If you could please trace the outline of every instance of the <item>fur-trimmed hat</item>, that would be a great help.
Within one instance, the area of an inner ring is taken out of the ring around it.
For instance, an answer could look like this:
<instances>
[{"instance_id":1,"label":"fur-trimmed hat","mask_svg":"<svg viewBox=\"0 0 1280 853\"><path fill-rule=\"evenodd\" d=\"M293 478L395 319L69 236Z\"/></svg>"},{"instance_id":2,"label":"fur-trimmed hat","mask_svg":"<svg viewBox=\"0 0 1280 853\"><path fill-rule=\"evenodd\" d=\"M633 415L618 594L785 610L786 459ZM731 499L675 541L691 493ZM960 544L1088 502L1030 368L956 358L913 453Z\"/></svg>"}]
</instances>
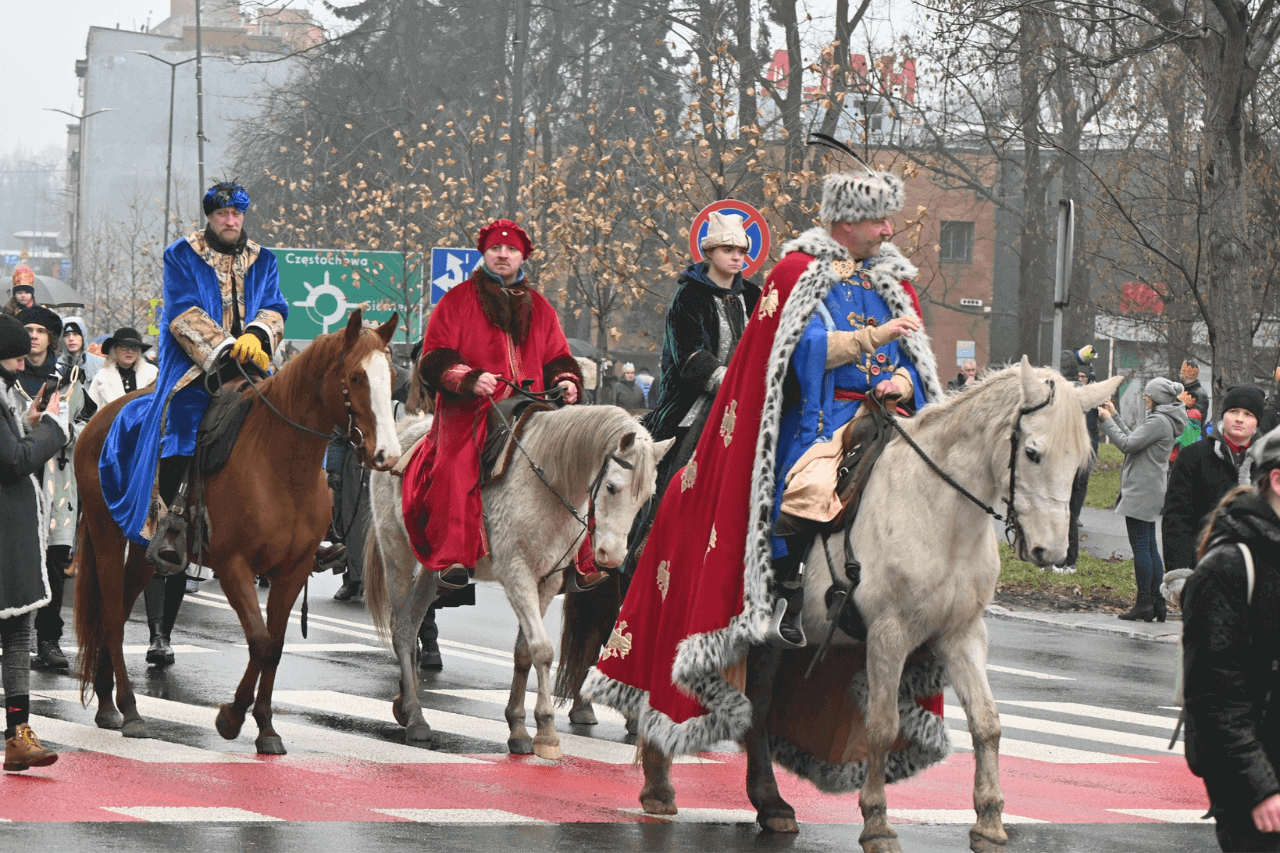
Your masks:
<instances>
[{"instance_id":1,"label":"fur-trimmed hat","mask_svg":"<svg viewBox=\"0 0 1280 853\"><path fill-rule=\"evenodd\" d=\"M903 181L895 175L881 171L873 174L843 173L830 174L824 179L819 218L823 223L853 222L885 218L901 210L905 202Z\"/></svg>"},{"instance_id":2,"label":"fur-trimmed hat","mask_svg":"<svg viewBox=\"0 0 1280 853\"><path fill-rule=\"evenodd\" d=\"M34 271L31 267L24 265L19 265L14 270L12 274L12 284L11 293L15 294L21 289L34 293Z\"/></svg>"},{"instance_id":3,"label":"fur-trimmed hat","mask_svg":"<svg viewBox=\"0 0 1280 853\"><path fill-rule=\"evenodd\" d=\"M526 231L510 219L499 219L481 229L477 244L478 250L483 253L490 247L494 245L506 245L518 248L526 261L532 253L531 241Z\"/></svg>"},{"instance_id":4,"label":"fur-trimmed hat","mask_svg":"<svg viewBox=\"0 0 1280 853\"><path fill-rule=\"evenodd\" d=\"M23 326L32 325L39 325L45 328L52 339L58 339L62 333L63 323L58 314L51 310L42 306L34 306L19 311L17 317Z\"/></svg>"},{"instance_id":5,"label":"fur-trimmed hat","mask_svg":"<svg viewBox=\"0 0 1280 853\"><path fill-rule=\"evenodd\" d=\"M734 214L724 214L717 211L708 213L708 229L706 235L701 239L699 246L704 254L708 253L712 248L726 246L740 248L744 250L750 249L750 240L744 229L744 218Z\"/></svg>"},{"instance_id":6,"label":"fur-trimmed hat","mask_svg":"<svg viewBox=\"0 0 1280 853\"><path fill-rule=\"evenodd\" d=\"M0 359L21 358L31 353L31 341L30 336L20 320L10 314L0 314Z\"/></svg>"}]
</instances>

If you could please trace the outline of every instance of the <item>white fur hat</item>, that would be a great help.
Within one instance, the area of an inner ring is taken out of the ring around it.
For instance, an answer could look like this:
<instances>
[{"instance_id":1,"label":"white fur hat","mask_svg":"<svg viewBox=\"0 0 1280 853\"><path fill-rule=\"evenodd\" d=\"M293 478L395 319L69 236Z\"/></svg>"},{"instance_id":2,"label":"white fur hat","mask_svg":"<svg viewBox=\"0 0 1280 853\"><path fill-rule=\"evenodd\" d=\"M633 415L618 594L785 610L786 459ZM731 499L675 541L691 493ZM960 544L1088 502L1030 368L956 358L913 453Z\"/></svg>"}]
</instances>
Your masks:
<instances>
[{"instance_id":1,"label":"white fur hat","mask_svg":"<svg viewBox=\"0 0 1280 853\"><path fill-rule=\"evenodd\" d=\"M902 209L904 202L904 185L901 179L890 173L881 171L873 174L835 173L829 175L824 179L819 218L823 223L853 222L884 218Z\"/></svg>"},{"instance_id":2,"label":"white fur hat","mask_svg":"<svg viewBox=\"0 0 1280 853\"><path fill-rule=\"evenodd\" d=\"M750 240L744 229L744 219L740 216L732 214L723 214L717 211L708 213L708 232L699 243L701 250L705 253L713 248L723 246L739 247L747 251L750 247Z\"/></svg>"}]
</instances>

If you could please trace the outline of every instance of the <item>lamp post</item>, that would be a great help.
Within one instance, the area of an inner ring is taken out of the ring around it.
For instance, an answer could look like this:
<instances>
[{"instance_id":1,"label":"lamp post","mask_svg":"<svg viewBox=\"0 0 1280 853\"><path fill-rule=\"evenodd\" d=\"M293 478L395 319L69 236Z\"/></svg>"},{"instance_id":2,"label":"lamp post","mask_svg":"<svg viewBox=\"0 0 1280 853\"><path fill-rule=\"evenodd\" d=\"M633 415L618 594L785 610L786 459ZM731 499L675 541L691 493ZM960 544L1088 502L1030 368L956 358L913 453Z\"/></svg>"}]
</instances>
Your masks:
<instances>
[{"instance_id":1,"label":"lamp post","mask_svg":"<svg viewBox=\"0 0 1280 853\"><path fill-rule=\"evenodd\" d=\"M166 158L166 186L165 190L163 239L162 246L168 248L172 178L172 154L176 75L176 67L197 60L194 56L178 62L172 62L142 51L131 51L141 55L149 57L170 67L170 86L167 153Z\"/></svg>"},{"instance_id":2,"label":"lamp post","mask_svg":"<svg viewBox=\"0 0 1280 853\"><path fill-rule=\"evenodd\" d=\"M79 134L79 161L76 178L74 212L72 258L72 281L78 286L81 272L79 252L81 247L80 240L81 206L81 186L84 170L84 159L85 135L83 127L86 118L109 111L113 108L103 108L84 114L78 114L55 108L42 108L46 111L51 111L63 114L77 120L81 126Z\"/></svg>"}]
</instances>

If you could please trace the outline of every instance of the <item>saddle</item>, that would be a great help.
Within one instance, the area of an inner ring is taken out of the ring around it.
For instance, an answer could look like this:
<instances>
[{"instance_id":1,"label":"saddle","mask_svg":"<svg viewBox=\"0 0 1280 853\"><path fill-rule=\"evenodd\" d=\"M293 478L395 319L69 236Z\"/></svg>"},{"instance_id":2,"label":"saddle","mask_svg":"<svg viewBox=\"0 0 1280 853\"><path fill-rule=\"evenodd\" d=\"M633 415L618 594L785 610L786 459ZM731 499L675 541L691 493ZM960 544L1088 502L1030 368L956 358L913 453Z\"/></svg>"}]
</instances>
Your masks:
<instances>
[{"instance_id":1,"label":"saddle","mask_svg":"<svg viewBox=\"0 0 1280 853\"><path fill-rule=\"evenodd\" d=\"M500 480L507 470L515 451L515 442L510 440L513 436L518 439L522 435L528 422L535 414L555 408L551 404L521 395L517 395L497 402L487 411L488 435L481 453L481 479L482 487Z\"/></svg>"},{"instance_id":2,"label":"saddle","mask_svg":"<svg viewBox=\"0 0 1280 853\"><path fill-rule=\"evenodd\" d=\"M229 383L218 389L198 428L197 435L196 462L199 475L206 477L216 474L226 463L240 431L254 401L252 396L243 393L246 383L242 380L238 383Z\"/></svg>"}]
</instances>

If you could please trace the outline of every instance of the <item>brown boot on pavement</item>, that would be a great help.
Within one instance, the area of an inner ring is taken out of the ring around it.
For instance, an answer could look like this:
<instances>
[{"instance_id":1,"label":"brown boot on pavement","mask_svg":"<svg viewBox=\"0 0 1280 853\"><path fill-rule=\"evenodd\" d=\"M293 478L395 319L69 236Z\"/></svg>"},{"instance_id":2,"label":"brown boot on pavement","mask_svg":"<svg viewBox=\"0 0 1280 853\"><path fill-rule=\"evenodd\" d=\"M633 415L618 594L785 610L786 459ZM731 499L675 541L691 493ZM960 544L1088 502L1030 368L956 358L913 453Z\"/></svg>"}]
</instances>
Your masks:
<instances>
[{"instance_id":1,"label":"brown boot on pavement","mask_svg":"<svg viewBox=\"0 0 1280 853\"><path fill-rule=\"evenodd\" d=\"M59 755L54 751L44 747L28 724L23 723L16 726L15 736L6 739L4 769L7 773L24 771L32 767L43 767L51 765L57 761Z\"/></svg>"}]
</instances>

